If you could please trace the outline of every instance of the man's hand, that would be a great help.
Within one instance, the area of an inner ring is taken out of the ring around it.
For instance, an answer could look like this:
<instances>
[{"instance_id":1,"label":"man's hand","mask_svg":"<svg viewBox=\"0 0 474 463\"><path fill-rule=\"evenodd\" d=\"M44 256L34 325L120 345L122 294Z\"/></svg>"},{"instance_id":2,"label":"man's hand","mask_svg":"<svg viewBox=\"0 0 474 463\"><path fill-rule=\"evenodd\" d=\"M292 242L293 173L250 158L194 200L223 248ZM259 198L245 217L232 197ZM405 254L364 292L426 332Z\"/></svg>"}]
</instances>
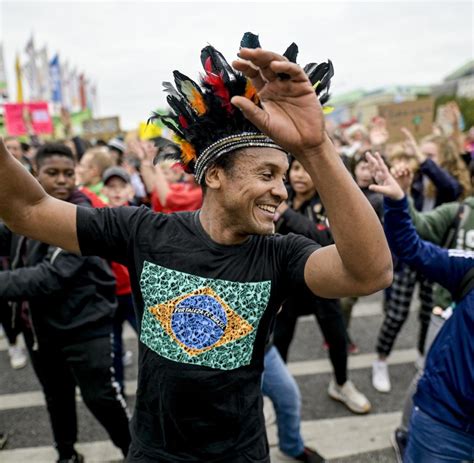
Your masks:
<instances>
[{"instance_id":1,"label":"man's hand","mask_svg":"<svg viewBox=\"0 0 474 463\"><path fill-rule=\"evenodd\" d=\"M309 152L317 151L325 140L324 119L320 103L310 82L302 68L296 64L290 62L284 57L275 53L259 49L251 49L242 48L238 56L242 59L233 63L234 68L240 71L250 78L257 91L262 105L261 109L245 97L237 96L232 98L232 104L242 110L246 118L278 144L293 154L297 157ZM282 73L289 78L281 78Z\"/></svg>"},{"instance_id":2,"label":"man's hand","mask_svg":"<svg viewBox=\"0 0 474 463\"><path fill-rule=\"evenodd\" d=\"M382 193L383 195L395 200L399 200L403 198L405 194L400 186L390 173L388 168L379 153L372 155L370 153L366 153L366 158L368 162L371 173L377 184L370 185L369 189L375 192Z\"/></svg>"}]
</instances>

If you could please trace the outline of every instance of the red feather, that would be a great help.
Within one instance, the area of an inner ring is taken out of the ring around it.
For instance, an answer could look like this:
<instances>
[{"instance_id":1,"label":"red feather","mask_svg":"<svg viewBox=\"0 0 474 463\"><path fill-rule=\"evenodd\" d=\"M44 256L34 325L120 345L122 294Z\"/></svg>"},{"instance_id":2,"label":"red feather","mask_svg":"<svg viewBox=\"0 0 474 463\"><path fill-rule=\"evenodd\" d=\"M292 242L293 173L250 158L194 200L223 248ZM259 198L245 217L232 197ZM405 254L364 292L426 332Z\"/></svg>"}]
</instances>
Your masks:
<instances>
[{"instance_id":1,"label":"red feather","mask_svg":"<svg viewBox=\"0 0 474 463\"><path fill-rule=\"evenodd\" d=\"M205 63L206 76L204 77L204 81L208 84L213 87L215 95L217 95L222 101L222 105L229 113L233 113L233 108L230 101L230 96L229 92L221 75L218 75L212 72L212 66L210 57L208 57Z\"/></svg>"},{"instance_id":2,"label":"red feather","mask_svg":"<svg viewBox=\"0 0 474 463\"><path fill-rule=\"evenodd\" d=\"M188 127L188 123L185 117L181 114L178 118L180 123L182 127L186 129Z\"/></svg>"}]
</instances>

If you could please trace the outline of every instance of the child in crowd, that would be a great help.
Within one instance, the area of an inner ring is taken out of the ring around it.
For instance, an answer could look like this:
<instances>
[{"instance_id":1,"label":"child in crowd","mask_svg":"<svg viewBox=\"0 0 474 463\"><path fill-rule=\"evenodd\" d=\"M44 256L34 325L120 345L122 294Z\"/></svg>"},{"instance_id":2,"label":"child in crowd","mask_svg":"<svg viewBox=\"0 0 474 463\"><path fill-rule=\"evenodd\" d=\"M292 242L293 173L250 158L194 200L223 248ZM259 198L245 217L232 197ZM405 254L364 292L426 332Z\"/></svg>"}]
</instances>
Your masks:
<instances>
[{"instance_id":1,"label":"child in crowd","mask_svg":"<svg viewBox=\"0 0 474 463\"><path fill-rule=\"evenodd\" d=\"M103 185L102 176L106 169L114 165L113 160L107 148L105 147L95 147L86 151L82 157L76 169L79 184L81 185L81 190L91 201L94 207L103 207L107 204L108 198L102 193Z\"/></svg>"},{"instance_id":2,"label":"child in crowd","mask_svg":"<svg viewBox=\"0 0 474 463\"><path fill-rule=\"evenodd\" d=\"M124 266L115 262L110 262L111 266L116 278L116 293L118 304L113 323L114 343L114 360L115 378L120 386L122 393L125 393L124 376L124 364L131 362L131 351L124 352L122 334L124 320L128 322L137 333L137 322L134 310L130 280L128 269ZM102 179L104 185L102 192L107 199L110 207L118 207L131 205L134 195L133 189L130 183L130 175L121 167L114 166L107 169L104 173Z\"/></svg>"}]
</instances>

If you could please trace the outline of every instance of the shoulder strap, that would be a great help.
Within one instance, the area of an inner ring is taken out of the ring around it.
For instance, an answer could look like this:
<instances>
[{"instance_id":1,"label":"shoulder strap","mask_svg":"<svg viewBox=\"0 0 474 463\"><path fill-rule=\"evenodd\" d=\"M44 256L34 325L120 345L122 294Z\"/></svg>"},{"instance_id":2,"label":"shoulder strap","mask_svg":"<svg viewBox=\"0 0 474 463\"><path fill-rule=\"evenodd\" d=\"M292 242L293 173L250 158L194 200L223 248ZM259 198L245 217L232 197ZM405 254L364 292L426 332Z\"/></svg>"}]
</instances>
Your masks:
<instances>
[{"instance_id":1,"label":"shoulder strap","mask_svg":"<svg viewBox=\"0 0 474 463\"><path fill-rule=\"evenodd\" d=\"M457 291L457 293L455 296L455 300L457 301L462 300L473 288L474 290L474 267L472 267L465 275L462 280Z\"/></svg>"},{"instance_id":2,"label":"shoulder strap","mask_svg":"<svg viewBox=\"0 0 474 463\"><path fill-rule=\"evenodd\" d=\"M443 241L443 248L447 248L447 249L451 248L457 235L459 229L466 219L468 214L466 210L467 204L461 203L459 207L455 217L450 226L445 234Z\"/></svg>"}]
</instances>

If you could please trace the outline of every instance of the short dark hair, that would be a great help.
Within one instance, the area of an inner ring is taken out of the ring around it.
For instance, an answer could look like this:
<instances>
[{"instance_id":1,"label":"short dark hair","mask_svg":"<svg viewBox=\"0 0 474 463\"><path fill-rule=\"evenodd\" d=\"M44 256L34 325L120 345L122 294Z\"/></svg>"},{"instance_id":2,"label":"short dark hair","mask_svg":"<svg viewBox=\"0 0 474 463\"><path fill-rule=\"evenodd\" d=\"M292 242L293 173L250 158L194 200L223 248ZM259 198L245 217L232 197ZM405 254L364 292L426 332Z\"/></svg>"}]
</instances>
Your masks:
<instances>
[{"instance_id":1,"label":"short dark hair","mask_svg":"<svg viewBox=\"0 0 474 463\"><path fill-rule=\"evenodd\" d=\"M43 162L48 158L55 156L59 156L66 157L70 159L75 163L76 161L73 153L71 149L65 145L60 143L47 143L38 148L35 158L36 168L39 169Z\"/></svg>"},{"instance_id":2,"label":"short dark hair","mask_svg":"<svg viewBox=\"0 0 474 463\"><path fill-rule=\"evenodd\" d=\"M240 150L235 150L235 151L223 155L215 160L206 170L208 170L212 167L216 167L221 169L227 173L227 174L232 175L234 170L235 162L237 156L240 152ZM201 186L204 194L206 192L207 188L205 179L205 175L204 175Z\"/></svg>"}]
</instances>

